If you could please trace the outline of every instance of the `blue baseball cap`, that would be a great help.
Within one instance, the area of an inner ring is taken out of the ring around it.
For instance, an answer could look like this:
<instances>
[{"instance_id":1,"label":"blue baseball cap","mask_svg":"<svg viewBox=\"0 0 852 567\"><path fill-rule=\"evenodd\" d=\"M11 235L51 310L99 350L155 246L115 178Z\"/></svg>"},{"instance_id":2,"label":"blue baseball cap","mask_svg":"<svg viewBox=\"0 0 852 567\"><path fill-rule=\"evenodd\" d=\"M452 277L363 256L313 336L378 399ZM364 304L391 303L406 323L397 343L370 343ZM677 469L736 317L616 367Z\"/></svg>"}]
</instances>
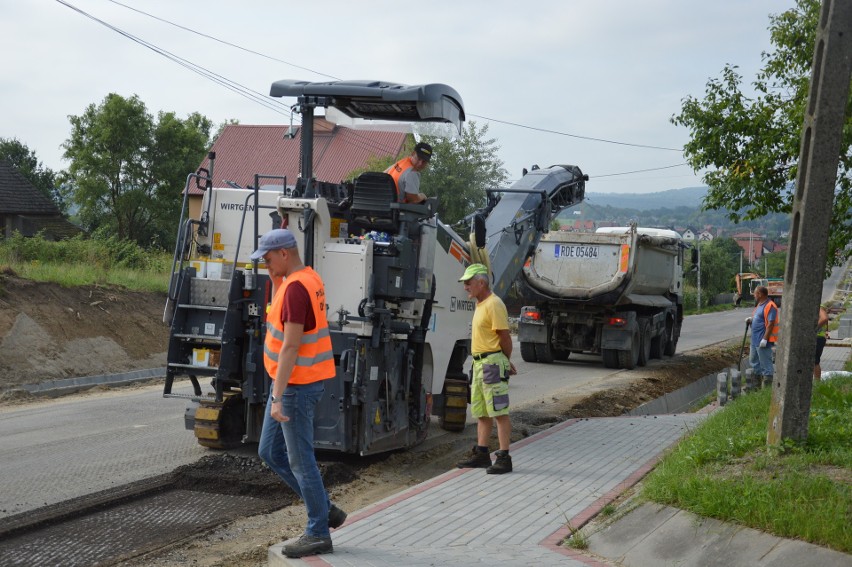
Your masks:
<instances>
[{"instance_id":1,"label":"blue baseball cap","mask_svg":"<svg viewBox=\"0 0 852 567\"><path fill-rule=\"evenodd\" d=\"M262 236L259 241L257 250L250 255L251 260L259 260L269 251L281 249L291 249L297 247L296 239L292 232L287 229L273 229Z\"/></svg>"}]
</instances>

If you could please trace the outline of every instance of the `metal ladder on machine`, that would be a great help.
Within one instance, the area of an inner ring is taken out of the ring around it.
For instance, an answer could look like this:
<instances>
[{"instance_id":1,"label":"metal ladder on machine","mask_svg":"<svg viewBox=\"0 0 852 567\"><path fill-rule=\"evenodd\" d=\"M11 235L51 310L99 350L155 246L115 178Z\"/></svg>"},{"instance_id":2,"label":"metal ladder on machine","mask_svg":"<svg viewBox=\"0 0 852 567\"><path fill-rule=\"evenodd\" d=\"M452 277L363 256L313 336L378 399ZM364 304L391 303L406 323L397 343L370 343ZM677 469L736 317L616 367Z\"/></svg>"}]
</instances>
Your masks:
<instances>
[{"instance_id":1,"label":"metal ladder on machine","mask_svg":"<svg viewBox=\"0 0 852 567\"><path fill-rule=\"evenodd\" d=\"M240 398L223 391L225 381L216 379L222 357L223 335L229 304L230 280L214 280L197 277L197 270L187 261L196 225L200 231L206 229L206 222L185 218L191 179L204 182L209 190L211 184L210 175L195 173L187 177L180 222L181 228L174 254L167 302L163 321L171 326L163 397L188 399L198 403L198 407L188 406L184 418L187 429L193 430L200 444L214 448L226 448L240 443L244 425L241 420L244 412L235 407ZM193 385L193 394L173 393L174 378L187 375ZM198 377L214 378L215 395L203 396ZM235 415L240 423L232 423Z\"/></svg>"}]
</instances>

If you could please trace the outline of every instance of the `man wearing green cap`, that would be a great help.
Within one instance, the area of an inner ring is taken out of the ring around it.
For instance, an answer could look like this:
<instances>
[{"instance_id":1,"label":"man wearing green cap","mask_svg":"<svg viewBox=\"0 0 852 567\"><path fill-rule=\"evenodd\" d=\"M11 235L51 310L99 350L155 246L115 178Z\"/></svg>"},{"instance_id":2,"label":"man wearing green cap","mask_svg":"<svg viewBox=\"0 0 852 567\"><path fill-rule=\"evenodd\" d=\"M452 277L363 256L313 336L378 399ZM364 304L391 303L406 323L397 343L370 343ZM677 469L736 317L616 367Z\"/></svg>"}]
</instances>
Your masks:
<instances>
[{"instance_id":1,"label":"man wearing green cap","mask_svg":"<svg viewBox=\"0 0 852 567\"><path fill-rule=\"evenodd\" d=\"M517 372L511 362L512 342L509 331L507 310L503 301L491 291L488 270L483 264L473 264L468 267L459 281L463 282L465 290L476 303L472 324L471 350L473 359L471 393L471 415L477 419L477 443L466 458L456 465L460 468L486 468L487 474L504 474L512 471L512 462L509 453L511 426L509 415L509 404L508 385L509 376ZM496 421L499 449L496 453L496 461L492 464L488 449L493 421Z\"/></svg>"}]
</instances>

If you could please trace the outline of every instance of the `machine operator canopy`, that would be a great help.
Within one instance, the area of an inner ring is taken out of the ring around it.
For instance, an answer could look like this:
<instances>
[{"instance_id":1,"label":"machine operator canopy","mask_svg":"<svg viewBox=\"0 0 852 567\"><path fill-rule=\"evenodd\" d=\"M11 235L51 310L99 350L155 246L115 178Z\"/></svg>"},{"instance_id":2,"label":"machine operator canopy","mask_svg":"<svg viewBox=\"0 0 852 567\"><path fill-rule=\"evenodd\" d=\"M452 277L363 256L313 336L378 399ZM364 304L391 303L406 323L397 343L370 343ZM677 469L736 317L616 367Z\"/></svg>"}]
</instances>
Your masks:
<instances>
[{"instance_id":1,"label":"machine operator canopy","mask_svg":"<svg viewBox=\"0 0 852 567\"><path fill-rule=\"evenodd\" d=\"M454 124L460 134L465 115L462 99L456 90L444 84L436 83L412 86L378 81L345 81L311 82L292 80L281 80L272 83L270 95L276 97L296 96L300 103L310 103L320 106L334 108L353 118L414 122L441 122Z\"/></svg>"}]
</instances>

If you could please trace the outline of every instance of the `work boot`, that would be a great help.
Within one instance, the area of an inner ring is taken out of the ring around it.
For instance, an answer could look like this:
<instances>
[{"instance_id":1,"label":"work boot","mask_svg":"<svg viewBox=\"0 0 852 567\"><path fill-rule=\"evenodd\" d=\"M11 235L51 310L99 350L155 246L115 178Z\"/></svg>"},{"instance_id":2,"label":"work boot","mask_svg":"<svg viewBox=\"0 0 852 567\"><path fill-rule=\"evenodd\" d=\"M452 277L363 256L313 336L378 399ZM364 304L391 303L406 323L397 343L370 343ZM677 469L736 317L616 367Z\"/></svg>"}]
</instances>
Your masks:
<instances>
[{"instance_id":1,"label":"work boot","mask_svg":"<svg viewBox=\"0 0 852 567\"><path fill-rule=\"evenodd\" d=\"M773 377L772 375L764 375L766 376L762 376L762 388L767 387L772 387Z\"/></svg>"},{"instance_id":2,"label":"work boot","mask_svg":"<svg viewBox=\"0 0 852 567\"><path fill-rule=\"evenodd\" d=\"M487 474L503 474L512 472L512 460L508 451L498 450L496 453L496 459L493 465L488 467L486 471Z\"/></svg>"},{"instance_id":3,"label":"work boot","mask_svg":"<svg viewBox=\"0 0 852 567\"><path fill-rule=\"evenodd\" d=\"M347 517L347 513L338 507L336 505L332 504L329 509L328 518L328 525L330 529L335 529L341 526L345 521Z\"/></svg>"},{"instance_id":4,"label":"work boot","mask_svg":"<svg viewBox=\"0 0 852 567\"><path fill-rule=\"evenodd\" d=\"M467 455L466 458L457 463L457 468L486 468L491 467L492 463L487 447L481 447L475 445Z\"/></svg>"},{"instance_id":5,"label":"work boot","mask_svg":"<svg viewBox=\"0 0 852 567\"><path fill-rule=\"evenodd\" d=\"M283 551L284 555L289 558L299 558L305 556L329 553L333 553L333 547L331 537L323 538L304 534L295 542L284 546Z\"/></svg>"}]
</instances>

